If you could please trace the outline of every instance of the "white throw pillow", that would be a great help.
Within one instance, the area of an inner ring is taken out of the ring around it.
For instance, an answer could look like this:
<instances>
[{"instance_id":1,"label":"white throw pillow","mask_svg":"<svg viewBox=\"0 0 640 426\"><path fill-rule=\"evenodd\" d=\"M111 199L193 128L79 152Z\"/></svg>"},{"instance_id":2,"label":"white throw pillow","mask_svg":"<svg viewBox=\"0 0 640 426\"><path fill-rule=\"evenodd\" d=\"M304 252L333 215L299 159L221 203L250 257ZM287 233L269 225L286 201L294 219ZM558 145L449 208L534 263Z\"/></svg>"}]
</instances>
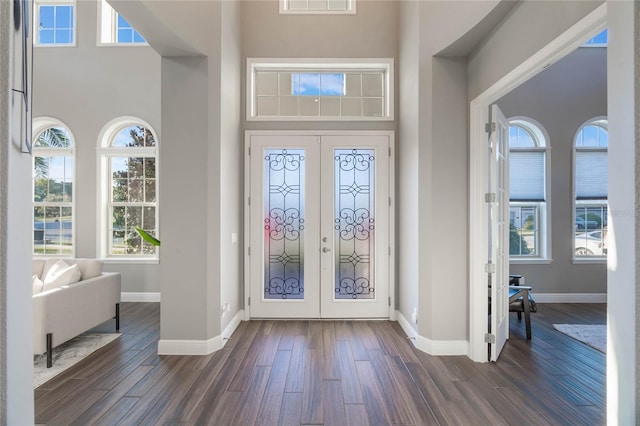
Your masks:
<instances>
[{"instance_id":1,"label":"white throw pillow","mask_svg":"<svg viewBox=\"0 0 640 426\"><path fill-rule=\"evenodd\" d=\"M33 294L37 294L42 292L44 283L39 279L38 275L33 275L32 278Z\"/></svg>"},{"instance_id":2,"label":"white throw pillow","mask_svg":"<svg viewBox=\"0 0 640 426\"><path fill-rule=\"evenodd\" d=\"M43 291L45 291L65 285L71 284L79 281L81 276L81 272L77 265L69 265L63 260L59 260L48 271L44 281Z\"/></svg>"}]
</instances>

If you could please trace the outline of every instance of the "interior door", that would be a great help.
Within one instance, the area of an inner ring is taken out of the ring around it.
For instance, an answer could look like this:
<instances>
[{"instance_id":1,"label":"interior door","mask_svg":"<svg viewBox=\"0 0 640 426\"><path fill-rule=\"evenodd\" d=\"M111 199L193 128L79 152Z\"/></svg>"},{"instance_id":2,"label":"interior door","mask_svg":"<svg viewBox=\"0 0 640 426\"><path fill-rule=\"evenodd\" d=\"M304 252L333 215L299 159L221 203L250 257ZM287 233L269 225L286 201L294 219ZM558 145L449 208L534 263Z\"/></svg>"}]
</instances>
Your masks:
<instances>
[{"instance_id":1,"label":"interior door","mask_svg":"<svg viewBox=\"0 0 640 426\"><path fill-rule=\"evenodd\" d=\"M489 139L489 169L489 247L488 272L491 300L491 317L489 334L496 340L490 345L491 361L497 360L508 338L509 332L509 313L508 308L509 290L508 285L509 263L509 174L508 159L509 150L508 141L508 123L497 105L491 105L490 115L492 124Z\"/></svg>"},{"instance_id":2,"label":"interior door","mask_svg":"<svg viewBox=\"0 0 640 426\"><path fill-rule=\"evenodd\" d=\"M267 134L249 136L249 266L250 316L254 318L389 318L389 184L390 135L335 135L312 136Z\"/></svg>"}]
</instances>

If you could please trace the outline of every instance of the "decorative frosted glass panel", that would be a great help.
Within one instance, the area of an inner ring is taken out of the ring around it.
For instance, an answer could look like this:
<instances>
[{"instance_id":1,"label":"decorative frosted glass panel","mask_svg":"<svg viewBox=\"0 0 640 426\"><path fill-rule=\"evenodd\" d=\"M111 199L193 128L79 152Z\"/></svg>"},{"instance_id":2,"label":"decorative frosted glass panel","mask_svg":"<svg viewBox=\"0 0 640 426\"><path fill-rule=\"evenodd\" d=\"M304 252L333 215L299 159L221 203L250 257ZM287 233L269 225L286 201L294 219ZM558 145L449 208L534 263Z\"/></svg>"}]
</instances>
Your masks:
<instances>
[{"instance_id":1,"label":"decorative frosted glass panel","mask_svg":"<svg viewBox=\"0 0 640 426\"><path fill-rule=\"evenodd\" d=\"M375 177L374 157L375 151L371 149L336 149L334 153L335 165L334 169L335 177L335 242L336 256L335 299L375 299L374 271L375 207L374 201Z\"/></svg>"},{"instance_id":2,"label":"decorative frosted glass panel","mask_svg":"<svg viewBox=\"0 0 640 426\"><path fill-rule=\"evenodd\" d=\"M280 0L280 14L332 14L336 13L341 14L355 14L355 0Z\"/></svg>"},{"instance_id":3,"label":"decorative frosted glass panel","mask_svg":"<svg viewBox=\"0 0 640 426\"><path fill-rule=\"evenodd\" d=\"M304 299L304 188L305 176L304 149L266 149L264 153L265 162L264 215L264 242L265 266L264 299Z\"/></svg>"}]
</instances>

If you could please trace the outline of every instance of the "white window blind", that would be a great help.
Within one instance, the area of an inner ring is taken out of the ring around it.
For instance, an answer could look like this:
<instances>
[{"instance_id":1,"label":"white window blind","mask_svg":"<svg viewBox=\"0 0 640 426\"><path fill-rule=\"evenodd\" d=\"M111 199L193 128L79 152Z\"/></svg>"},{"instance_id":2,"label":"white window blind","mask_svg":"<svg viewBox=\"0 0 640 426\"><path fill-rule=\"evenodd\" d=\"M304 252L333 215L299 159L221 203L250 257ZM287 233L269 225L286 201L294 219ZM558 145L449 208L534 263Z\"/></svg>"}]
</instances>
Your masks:
<instances>
[{"instance_id":1,"label":"white window blind","mask_svg":"<svg viewBox=\"0 0 640 426\"><path fill-rule=\"evenodd\" d=\"M576 200L588 200L607 199L608 193L608 164L606 151L584 151L580 150L576 152Z\"/></svg>"},{"instance_id":2,"label":"white window blind","mask_svg":"<svg viewBox=\"0 0 640 426\"><path fill-rule=\"evenodd\" d=\"M510 177L510 201L545 201L545 153L542 151L516 151L512 150L510 153L509 165Z\"/></svg>"}]
</instances>

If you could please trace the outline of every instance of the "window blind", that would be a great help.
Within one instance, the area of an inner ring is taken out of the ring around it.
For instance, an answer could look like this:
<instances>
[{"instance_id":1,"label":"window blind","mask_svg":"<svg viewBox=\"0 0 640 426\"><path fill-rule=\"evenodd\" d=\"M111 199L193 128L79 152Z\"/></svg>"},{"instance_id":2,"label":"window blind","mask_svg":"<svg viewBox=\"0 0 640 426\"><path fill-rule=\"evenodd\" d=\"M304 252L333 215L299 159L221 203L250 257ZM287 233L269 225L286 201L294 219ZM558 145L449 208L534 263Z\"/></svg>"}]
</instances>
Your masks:
<instances>
[{"instance_id":1,"label":"window blind","mask_svg":"<svg viewBox=\"0 0 640 426\"><path fill-rule=\"evenodd\" d=\"M607 199L608 195L608 164L606 151L582 151L578 150L576 153L576 174L575 178L576 196L576 200L590 200Z\"/></svg>"},{"instance_id":2,"label":"window blind","mask_svg":"<svg viewBox=\"0 0 640 426\"><path fill-rule=\"evenodd\" d=\"M538 202L545 201L545 159L544 152L536 151L521 152L517 151L511 151L509 160L510 182L510 201L527 201Z\"/></svg>"}]
</instances>

